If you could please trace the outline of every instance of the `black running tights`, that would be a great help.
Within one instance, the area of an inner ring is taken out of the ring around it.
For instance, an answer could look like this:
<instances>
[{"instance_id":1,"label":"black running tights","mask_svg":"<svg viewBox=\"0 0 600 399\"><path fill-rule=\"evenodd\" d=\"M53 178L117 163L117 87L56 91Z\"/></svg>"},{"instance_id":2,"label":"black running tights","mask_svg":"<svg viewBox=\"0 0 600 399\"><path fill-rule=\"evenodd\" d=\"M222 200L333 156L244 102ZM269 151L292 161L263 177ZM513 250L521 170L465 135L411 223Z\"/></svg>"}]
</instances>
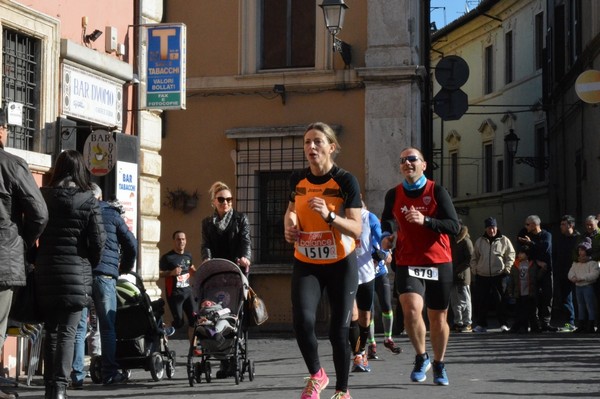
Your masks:
<instances>
[{"instance_id":1,"label":"black running tights","mask_svg":"<svg viewBox=\"0 0 600 399\"><path fill-rule=\"evenodd\" d=\"M336 390L347 390L350 362L350 350L348 342L349 326L352 315L352 310L358 283L356 256L353 252L343 260L329 265L318 265L303 263L295 259L292 278L291 293L294 331L298 345L310 374L316 374L321 367L319 358L317 337L315 332L316 314L322 293L326 290L330 308L330 316L329 339L332 346L334 364L336 375Z\"/></svg>"}]
</instances>

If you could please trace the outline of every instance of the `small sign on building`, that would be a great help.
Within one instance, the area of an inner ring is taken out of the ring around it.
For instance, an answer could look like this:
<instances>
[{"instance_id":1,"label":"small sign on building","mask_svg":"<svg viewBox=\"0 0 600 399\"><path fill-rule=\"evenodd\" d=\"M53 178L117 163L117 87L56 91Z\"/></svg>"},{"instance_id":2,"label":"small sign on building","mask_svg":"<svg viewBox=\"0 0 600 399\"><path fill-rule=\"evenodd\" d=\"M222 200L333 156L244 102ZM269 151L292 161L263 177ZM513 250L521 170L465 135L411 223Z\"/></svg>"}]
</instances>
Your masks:
<instances>
[{"instance_id":1,"label":"small sign on building","mask_svg":"<svg viewBox=\"0 0 600 399\"><path fill-rule=\"evenodd\" d=\"M115 165L116 161L116 146L111 132L99 129L90 133L84 144L83 153L84 160L87 168L93 176L103 176L109 173Z\"/></svg>"},{"instance_id":2,"label":"small sign on building","mask_svg":"<svg viewBox=\"0 0 600 399\"><path fill-rule=\"evenodd\" d=\"M61 84L62 104L62 113L65 115L101 124L107 126L113 126L122 130L122 109L123 103L122 84L110 80L104 77L99 75L68 64L62 64L62 80Z\"/></svg>"},{"instance_id":3,"label":"small sign on building","mask_svg":"<svg viewBox=\"0 0 600 399\"><path fill-rule=\"evenodd\" d=\"M117 161L116 166L116 197L123 206L125 213L122 215L130 231L137 236L137 221L138 207L137 203L138 193L138 164L121 161Z\"/></svg>"},{"instance_id":4,"label":"small sign on building","mask_svg":"<svg viewBox=\"0 0 600 399\"><path fill-rule=\"evenodd\" d=\"M7 117L8 121L7 121L9 125L19 126L23 126L23 104L15 102L9 102L7 109Z\"/></svg>"},{"instance_id":5,"label":"small sign on building","mask_svg":"<svg viewBox=\"0 0 600 399\"><path fill-rule=\"evenodd\" d=\"M157 24L145 26L148 47L147 52L147 67L146 72L147 80L145 102L145 108L152 109L186 109L186 24Z\"/></svg>"}]
</instances>

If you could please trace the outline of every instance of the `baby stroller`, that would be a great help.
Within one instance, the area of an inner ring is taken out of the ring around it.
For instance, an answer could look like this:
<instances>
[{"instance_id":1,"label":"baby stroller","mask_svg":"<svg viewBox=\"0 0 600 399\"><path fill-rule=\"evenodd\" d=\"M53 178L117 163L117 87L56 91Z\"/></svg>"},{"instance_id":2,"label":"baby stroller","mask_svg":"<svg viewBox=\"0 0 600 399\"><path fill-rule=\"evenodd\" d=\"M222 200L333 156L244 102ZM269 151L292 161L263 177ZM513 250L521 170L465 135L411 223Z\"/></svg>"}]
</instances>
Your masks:
<instances>
[{"instance_id":1,"label":"baby stroller","mask_svg":"<svg viewBox=\"0 0 600 399\"><path fill-rule=\"evenodd\" d=\"M122 275L117 282L117 309L115 326L116 334L116 361L129 377L131 369L143 369L150 372L154 381L160 381L165 373L168 379L172 378L175 372L176 356L174 351L169 350L167 339L162 324L162 316L164 312L164 300L160 299L152 302L146 292L141 277L136 273L130 272L126 275ZM95 356L91 359L90 368L91 379L96 383L102 383L102 363L101 356ZM135 284L130 280L130 276L134 277Z\"/></svg>"},{"instance_id":2,"label":"baby stroller","mask_svg":"<svg viewBox=\"0 0 600 399\"><path fill-rule=\"evenodd\" d=\"M236 385L243 381L246 372L250 381L254 379L254 362L248 359L248 348L247 343L248 333L244 321L244 306L248 290L248 281L237 265L228 260L215 258L207 261L199 268L194 277L193 285L194 295L199 304L211 305L198 309L194 330L195 344L190 344L187 363L187 369L189 384L193 387L195 382L201 383L203 376L208 383L212 381L210 360L216 360L229 366L227 370L220 370L216 377L234 376Z\"/></svg>"}]
</instances>

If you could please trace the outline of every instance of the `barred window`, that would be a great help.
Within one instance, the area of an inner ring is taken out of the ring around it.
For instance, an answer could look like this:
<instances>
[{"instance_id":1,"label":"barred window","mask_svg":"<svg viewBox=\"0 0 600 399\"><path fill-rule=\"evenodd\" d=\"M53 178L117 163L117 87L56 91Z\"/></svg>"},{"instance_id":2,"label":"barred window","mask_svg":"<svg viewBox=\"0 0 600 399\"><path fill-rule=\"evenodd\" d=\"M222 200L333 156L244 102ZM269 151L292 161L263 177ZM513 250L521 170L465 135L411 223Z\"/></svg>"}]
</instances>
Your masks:
<instances>
[{"instance_id":1,"label":"barred window","mask_svg":"<svg viewBox=\"0 0 600 399\"><path fill-rule=\"evenodd\" d=\"M257 130L251 129L254 137L249 137L247 129L244 133L228 132L228 137L237 139L236 200L236 209L248 215L251 226L251 238L254 263L274 264L291 262L293 255L293 246L284 240L283 218L288 205L290 190L290 176L292 171L308 167L303 150L303 127L292 127L284 129L258 129L261 137L256 137Z\"/></svg>"},{"instance_id":2,"label":"barred window","mask_svg":"<svg viewBox=\"0 0 600 399\"><path fill-rule=\"evenodd\" d=\"M23 122L22 126L11 125L7 146L30 151L34 150L35 132L41 130L38 125L37 108L39 102L39 90L40 40L10 29L2 29L2 36L2 107L7 109L8 103L15 102L23 105Z\"/></svg>"}]
</instances>

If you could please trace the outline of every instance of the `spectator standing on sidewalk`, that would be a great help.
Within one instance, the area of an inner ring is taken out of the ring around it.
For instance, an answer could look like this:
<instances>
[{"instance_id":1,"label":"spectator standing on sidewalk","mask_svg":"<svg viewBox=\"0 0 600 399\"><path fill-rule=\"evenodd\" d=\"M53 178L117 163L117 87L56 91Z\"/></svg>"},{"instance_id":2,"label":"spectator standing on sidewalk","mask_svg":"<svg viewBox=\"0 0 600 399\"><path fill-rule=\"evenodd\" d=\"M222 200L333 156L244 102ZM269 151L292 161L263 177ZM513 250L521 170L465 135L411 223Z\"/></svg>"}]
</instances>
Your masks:
<instances>
[{"instance_id":1,"label":"spectator standing on sidewalk","mask_svg":"<svg viewBox=\"0 0 600 399\"><path fill-rule=\"evenodd\" d=\"M251 249L250 226L248 215L237 211L233 208L234 198L228 185L221 181L215 181L208 190L212 207L214 211L212 215L202 219L202 238L201 247L202 263L213 258L223 258L235 263L245 275L249 276L251 261ZM235 364L226 360L221 360L219 370L216 374L217 378L224 378L235 374ZM245 319L242 324L246 325Z\"/></svg>"},{"instance_id":2,"label":"spectator standing on sidewalk","mask_svg":"<svg viewBox=\"0 0 600 399\"><path fill-rule=\"evenodd\" d=\"M49 184L41 188L49 213L48 225L40 237L35 266L36 297L44 317L44 380L47 398L56 399L66 399L68 383L72 369L75 337L78 323L81 319L82 309L88 305L92 295L92 270L100 261L106 238L100 207L91 190L89 175L82 155L74 150L65 150L57 158Z\"/></svg>"},{"instance_id":3,"label":"spectator standing on sidewalk","mask_svg":"<svg viewBox=\"0 0 600 399\"><path fill-rule=\"evenodd\" d=\"M459 234L451 238L451 245L453 261L453 272L454 278L450 298L450 304L453 315L453 330L457 332L472 332L472 305L470 285L471 283L471 271L470 264L473 254L473 244L469 236L468 227L461 223Z\"/></svg>"},{"instance_id":4,"label":"spectator standing on sidewalk","mask_svg":"<svg viewBox=\"0 0 600 399\"><path fill-rule=\"evenodd\" d=\"M584 222L585 230L584 234L579 237L578 243L582 242L585 237L589 237L591 241L591 253L590 255L593 260L600 260L600 230L598 227L599 222L595 215L590 215L585 218Z\"/></svg>"},{"instance_id":5,"label":"spectator standing on sidewalk","mask_svg":"<svg viewBox=\"0 0 600 399\"><path fill-rule=\"evenodd\" d=\"M537 304L539 322L541 331L553 332L557 332L558 328L551 325L551 317L553 297L553 281L552 258L552 234L546 230L541 228L541 219L536 215L531 215L526 218L525 225L526 234L518 237L520 244L525 245L530 249L529 255L535 266L539 268L537 273L538 279Z\"/></svg>"},{"instance_id":6,"label":"spectator standing on sidewalk","mask_svg":"<svg viewBox=\"0 0 600 399\"><path fill-rule=\"evenodd\" d=\"M188 331L188 338L193 344L194 333L196 304L190 283L191 275L196 272L196 267L193 263L191 253L185 250L187 242L186 234L182 231L178 230L172 234L173 244L173 249L160 258L159 267L159 276L165 279L165 291L168 305L173 318L172 325L175 329L179 329L185 325L184 313L187 319Z\"/></svg>"},{"instance_id":7,"label":"spectator standing on sidewalk","mask_svg":"<svg viewBox=\"0 0 600 399\"><path fill-rule=\"evenodd\" d=\"M426 178L424 174L427 164L420 149L409 147L400 152L400 170L404 178L403 182L386 192L382 221L391 221L393 225L397 225L397 242L394 257L396 265L396 285L404 317L404 325L416 353L414 368L410 376L412 382L422 382L426 380L426 374L433 364L433 382L438 385L448 385L449 383L444 361L449 335L447 319L449 300L453 277L452 268L452 256L450 248L450 235L455 235L459 233L458 219L454 206L448 193L445 188ZM430 328L430 339L434 357L432 364L426 349L426 328L422 310L426 304Z\"/></svg>"},{"instance_id":8,"label":"spectator standing on sidewalk","mask_svg":"<svg viewBox=\"0 0 600 399\"><path fill-rule=\"evenodd\" d=\"M585 231L579 238L578 244L586 237L589 237L591 241L591 252L590 256L592 260L600 261L600 230L598 227L599 222L596 216L590 215L585 218L584 223ZM600 299L600 278L594 285L595 289L596 297ZM577 256L574 256L573 260L576 261L577 260Z\"/></svg>"},{"instance_id":9,"label":"spectator standing on sidewalk","mask_svg":"<svg viewBox=\"0 0 600 399\"><path fill-rule=\"evenodd\" d=\"M576 332L591 333L595 332L595 324L597 308L597 299L594 288L594 284L600 276L600 267L599 262L591 259L592 247L592 240L587 236L577 247L578 251L578 260L574 262L568 274L568 278L576 285L576 295L578 307L578 315L579 325Z\"/></svg>"},{"instance_id":10,"label":"spectator standing on sidewalk","mask_svg":"<svg viewBox=\"0 0 600 399\"><path fill-rule=\"evenodd\" d=\"M26 252L34 249L36 241L43 231L48 220L48 211L40 191L30 171L26 161L5 151L9 133L6 112L0 107L0 177L0 191L2 195L0 199L0 352L4 344L13 294L13 288L26 285L25 265L27 260ZM14 399L15 395L0 390L0 399Z\"/></svg>"},{"instance_id":11,"label":"spectator standing on sidewalk","mask_svg":"<svg viewBox=\"0 0 600 399\"><path fill-rule=\"evenodd\" d=\"M510 272L510 278L507 291L509 297L515 299L516 305L515 322L509 331L512 333L528 333L530 326L533 330L537 329L536 312L537 269L529 259L528 254L529 249L525 246L521 246L517 252L516 260Z\"/></svg>"},{"instance_id":12,"label":"spectator standing on sidewalk","mask_svg":"<svg viewBox=\"0 0 600 399\"><path fill-rule=\"evenodd\" d=\"M571 332L575 330L575 313L573 297L574 285L568 278L568 274L574 260L577 259L577 244L580 239L580 234L575 228L575 218L570 215L565 215L561 217L560 226L560 234L556 235L553 245L554 250L553 253L554 258L553 260L555 279L555 296L560 302L567 315L567 321L563 327L563 331Z\"/></svg>"},{"instance_id":13,"label":"spectator standing on sidewalk","mask_svg":"<svg viewBox=\"0 0 600 399\"><path fill-rule=\"evenodd\" d=\"M116 360L116 333L115 328L117 305L117 297L116 284L120 273L126 273L132 271L137 255L137 240L128 227L122 216L124 212L122 205L117 201L102 201L102 190L94 183L93 188L95 197L98 198L107 237L106 242L100 263L93 270L93 299L100 332L102 353L102 378L105 385L121 383L127 380L127 376L119 371L119 366Z\"/></svg>"},{"instance_id":14,"label":"spectator standing on sidewalk","mask_svg":"<svg viewBox=\"0 0 600 399\"><path fill-rule=\"evenodd\" d=\"M475 313L475 325L474 332L482 333L487 331L488 324L487 315L491 302L495 307L498 320L502 332L508 332L508 314L506 306L504 280L509 274L515 259L515 250L510 240L499 231L495 217L490 217L484 220L485 233L475 241L471 264L471 268L474 279L474 296L473 300Z\"/></svg>"}]
</instances>

